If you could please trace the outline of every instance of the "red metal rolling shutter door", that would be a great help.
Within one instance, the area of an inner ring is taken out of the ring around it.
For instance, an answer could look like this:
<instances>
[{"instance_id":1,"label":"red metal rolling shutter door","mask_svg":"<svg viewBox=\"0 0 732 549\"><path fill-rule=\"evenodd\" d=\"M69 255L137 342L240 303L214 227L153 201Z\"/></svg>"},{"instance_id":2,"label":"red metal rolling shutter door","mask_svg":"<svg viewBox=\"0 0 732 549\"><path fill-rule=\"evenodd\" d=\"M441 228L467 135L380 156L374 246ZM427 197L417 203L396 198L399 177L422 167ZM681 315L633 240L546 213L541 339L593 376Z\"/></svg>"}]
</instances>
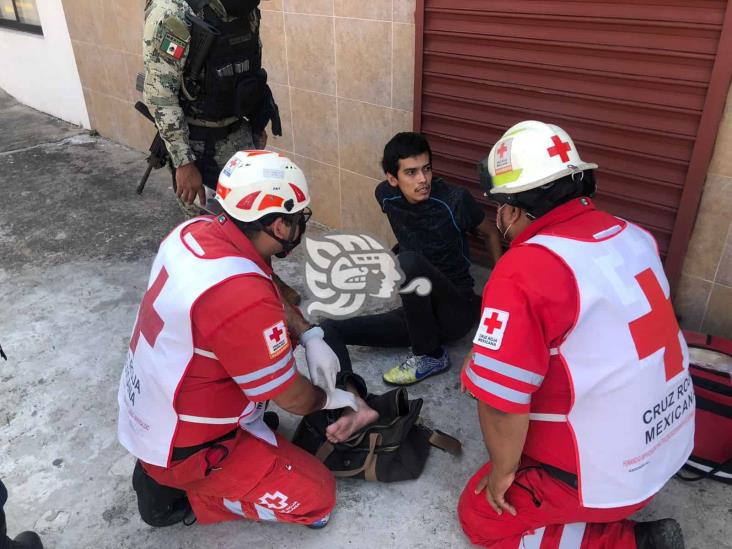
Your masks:
<instances>
[{"instance_id":1,"label":"red metal rolling shutter door","mask_svg":"<svg viewBox=\"0 0 732 549\"><path fill-rule=\"evenodd\" d=\"M720 43L727 2L708 0L625 1L621 2L508 0L423 0L418 11L418 66L415 114L416 127L428 136L433 148L436 171L455 183L467 186L478 196L476 165L506 128L523 119L536 119L561 125L573 137L583 158L600 164L597 203L611 212L642 224L656 236L664 256L671 249L677 220Z\"/></svg>"}]
</instances>

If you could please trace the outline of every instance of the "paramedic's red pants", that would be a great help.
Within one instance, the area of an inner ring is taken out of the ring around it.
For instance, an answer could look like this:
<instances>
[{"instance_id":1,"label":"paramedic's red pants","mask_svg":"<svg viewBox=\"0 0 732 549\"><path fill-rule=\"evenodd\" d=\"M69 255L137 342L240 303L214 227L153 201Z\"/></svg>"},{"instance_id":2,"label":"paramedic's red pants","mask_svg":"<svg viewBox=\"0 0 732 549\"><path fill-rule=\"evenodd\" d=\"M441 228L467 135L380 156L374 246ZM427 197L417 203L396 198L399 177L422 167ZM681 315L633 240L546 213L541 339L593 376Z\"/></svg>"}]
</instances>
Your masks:
<instances>
[{"instance_id":1,"label":"paramedic's red pants","mask_svg":"<svg viewBox=\"0 0 732 549\"><path fill-rule=\"evenodd\" d=\"M262 520L309 524L319 521L331 512L335 504L335 479L327 468L314 457L277 434L278 447L273 446L240 430L235 438L222 442L228 454L218 463L223 452L219 449L203 450L184 460L174 463L168 469L145 464L144 468L158 483L186 491L197 520L201 523L213 523L239 519ZM205 476L207 451L210 460L218 464Z\"/></svg>"},{"instance_id":2,"label":"paramedic's red pants","mask_svg":"<svg viewBox=\"0 0 732 549\"><path fill-rule=\"evenodd\" d=\"M527 460L519 469L515 480L529 490L522 489L515 482L506 493L506 500L515 507L517 513L515 517L506 512L499 516L488 504L484 491L476 495L474 491L479 480L490 471L491 464L487 463L471 478L461 496L458 507L459 520L466 535L476 545L497 549L555 549L559 547L569 549L636 549L633 527L635 523L625 519L645 506L651 499L632 506L608 509L593 509L582 507L579 502L577 491L540 468L524 468L536 464ZM535 501L529 491L534 492Z\"/></svg>"}]
</instances>

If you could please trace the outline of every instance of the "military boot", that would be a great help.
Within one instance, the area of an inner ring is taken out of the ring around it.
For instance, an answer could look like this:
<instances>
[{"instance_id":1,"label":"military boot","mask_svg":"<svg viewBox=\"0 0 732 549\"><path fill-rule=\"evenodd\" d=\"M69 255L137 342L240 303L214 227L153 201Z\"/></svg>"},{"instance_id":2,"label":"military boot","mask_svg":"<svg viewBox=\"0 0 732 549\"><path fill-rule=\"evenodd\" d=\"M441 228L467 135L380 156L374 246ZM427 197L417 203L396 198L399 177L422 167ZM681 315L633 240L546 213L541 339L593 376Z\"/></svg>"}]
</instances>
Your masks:
<instances>
[{"instance_id":1,"label":"military boot","mask_svg":"<svg viewBox=\"0 0 732 549\"><path fill-rule=\"evenodd\" d=\"M29 531L25 531L16 536L13 540L10 540L9 549L43 549L43 545L39 536L35 532Z\"/></svg>"},{"instance_id":2,"label":"military boot","mask_svg":"<svg viewBox=\"0 0 732 549\"><path fill-rule=\"evenodd\" d=\"M636 523L635 530L636 543L638 549L684 549L685 547L681 528L677 521L668 518L655 521L640 523Z\"/></svg>"},{"instance_id":3,"label":"military boot","mask_svg":"<svg viewBox=\"0 0 732 549\"><path fill-rule=\"evenodd\" d=\"M163 527L173 525L183 521L192 513L191 506L184 491L159 484L145 472L138 459L133 474L133 487L137 495L139 513L144 522L155 527Z\"/></svg>"}]
</instances>

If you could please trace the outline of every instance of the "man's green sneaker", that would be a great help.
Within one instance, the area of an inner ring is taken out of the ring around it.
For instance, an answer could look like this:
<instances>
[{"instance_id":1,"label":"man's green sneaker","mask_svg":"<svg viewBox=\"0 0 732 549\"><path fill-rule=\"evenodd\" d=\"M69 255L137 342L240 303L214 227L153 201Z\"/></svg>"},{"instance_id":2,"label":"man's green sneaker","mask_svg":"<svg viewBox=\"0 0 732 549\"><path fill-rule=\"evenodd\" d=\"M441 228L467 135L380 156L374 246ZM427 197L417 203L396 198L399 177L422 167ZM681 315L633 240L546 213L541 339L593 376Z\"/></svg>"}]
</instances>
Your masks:
<instances>
[{"instance_id":1,"label":"man's green sneaker","mask_svg":"<svg viewBox=\"0 0 732 549\"><path fill-rule=\"evenodd\" d=\"M383 379L386 383L394 385L411 385L429 376L441 373L448 370L450 366L449 356L445 350L440 358L434 358L428 355L417 355L411 354L399 365L386 372L383 376Z\"/></svg>"}]
</instances>

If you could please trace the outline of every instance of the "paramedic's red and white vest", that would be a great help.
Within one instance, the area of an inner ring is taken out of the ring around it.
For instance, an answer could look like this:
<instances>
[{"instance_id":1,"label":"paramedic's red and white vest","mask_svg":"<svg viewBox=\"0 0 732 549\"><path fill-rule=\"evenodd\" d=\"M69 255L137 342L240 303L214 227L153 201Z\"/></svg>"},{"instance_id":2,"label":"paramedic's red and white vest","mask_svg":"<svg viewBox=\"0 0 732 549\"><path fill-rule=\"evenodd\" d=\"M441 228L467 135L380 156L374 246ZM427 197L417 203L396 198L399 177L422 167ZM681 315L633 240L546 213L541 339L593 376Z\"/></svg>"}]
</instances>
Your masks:
<instances>
[{"instance_id":1,"label":"paramedic's red and white vest","mask_svg":"<svg viewBox=\"0 0 732 549\"><path fill-rule=\"evenodd\" d=\"M579 493L582 505L595 508L606 508L630 505L642 501L656 493L683 466L693 448L695 407L693 388L688 372L688 351L669 300L669 285L662 267L655 242L648 232L619 219L617 225L587 240L539 234L528 240L525 245L540 245L555 253L572 271L577 285L579 310L574 326L554 354L558 354L568 373L573 404L567 417L540 413L532 420L567 421L574 437L578 461Z\"/></svg>"},{"instance_id":2,"label":"paramedic's red and white vest","mask_svg":"<svg viewBox=\"0 0 732 549\"><path fill-rule=\"evenodd\" d=\"M246 258L233 256L214 259L202 259L193 251L204 252L190 234L183 235L183 230L193 223L212 221L203 217L181 224L164 240L154 261L142 309L149 294L156 295L153 308L159 317L149 326L139 326L136 321L118 393L119 412L118 435L120 441L130 453L147 463L164 467L169 466L173 439L179 420L219 424L231 423L233 428L237 423L256 436L276 445L275 437L262 421L263 406L250 403L237 418L178 417L173 405L176 391L194 354L207 354L206 350L194 349L191 320L191 309L196 300L209 289L234 276L249 274L269 278L254 262Z\"/></svg>"}]
</instances>

